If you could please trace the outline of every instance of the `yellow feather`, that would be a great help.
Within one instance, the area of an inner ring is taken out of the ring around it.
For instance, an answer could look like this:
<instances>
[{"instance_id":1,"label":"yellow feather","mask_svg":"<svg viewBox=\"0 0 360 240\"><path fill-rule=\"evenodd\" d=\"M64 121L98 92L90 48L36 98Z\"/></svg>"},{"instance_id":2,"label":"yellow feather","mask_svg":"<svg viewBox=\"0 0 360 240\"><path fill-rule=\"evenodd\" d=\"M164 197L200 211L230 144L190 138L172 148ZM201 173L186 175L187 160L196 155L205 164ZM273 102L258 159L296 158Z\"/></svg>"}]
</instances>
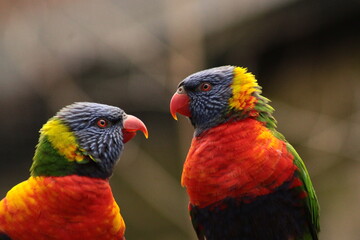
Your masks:
<instances>
[{"instance_id":1,"label":"yellow feather","mask_svg":"<svg viewBox=\"0 0 360 240\"><path fill-rule=\"evenodd\" d=\"M41 134L46 135L53 146L58 152L66 157L70 161L82 162L85 158L81 152L75 136L68 126L64 125L58 118L53 118L48 121L40 130Z\"/></svg>"},{"instance_id":2,"label":"yellow feather","mask_svg":"<svg viewBox=\"0 0 360 240\"><path fill-rule=\"evenodd\" d=\"M231 86L233 95L229 100L229 106L234 109L240 110L249 109L253 109L255 102L255 97L251 95L256 92L260 92L260 88L255 77L252 73L248 72L246 68L236 67L234 69L234 77L233 82Z\"/></svg>"},{"instance_id":3,"label":"yellow feather","mask_svg":"<svg viewBox=\"0 0 360 240\"><path fill-rule=\"evenodd\" d=\"M120 209L118 205L117 205L115 201L114 200L114 205L111 207L113 208L112 211L113 217L114 215L112 226L113 224L113 230L112 228L113 233L119 232L120 228L125 229L125 223L123 219L120 214L119 215Z\"/></svg>"},{"instance_id":4,"label":"yellow feather","mask_svg":"<svg viewBox=\"0 0 360 240\"><path fill-rule=\"evenodd\" d=\"M280 149L281 141L275 137L274 136L271 132L270 130L266 129L260 133L257 138L257 139L262 140L267 142L269 147L275 149Z\"/></svg>"}]
</instances>

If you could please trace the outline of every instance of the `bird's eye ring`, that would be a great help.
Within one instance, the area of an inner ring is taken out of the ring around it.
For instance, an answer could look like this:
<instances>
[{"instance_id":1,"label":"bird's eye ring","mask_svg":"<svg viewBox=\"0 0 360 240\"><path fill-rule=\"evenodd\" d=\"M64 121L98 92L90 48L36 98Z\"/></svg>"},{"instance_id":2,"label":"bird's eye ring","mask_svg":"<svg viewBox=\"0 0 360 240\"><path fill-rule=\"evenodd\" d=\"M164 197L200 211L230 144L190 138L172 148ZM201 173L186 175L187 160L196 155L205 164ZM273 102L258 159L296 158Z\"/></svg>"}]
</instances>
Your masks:
<instances>
[{"instance_id":1,"label":"bird's eye ring","mask_svg":"<svg viewBox=\"0 0 360 240\"><path fill-rule=\"evenodd\" d=\"M202 91L210 91L212 89L212 85L210 83L204 82L206 83L202 83L199 87L199 90Z\"/></svg>"},{"instance_id":2,"label":"bird's eye ring","mask_svg":"<svg viewBox=\"0 0 360 240\"><path fill-rule=\"evenodd\" d=\"M107 120L105 119L99 119L97 122L97 126L101 128L106 128L108 124Z\"/></svg>"}]
</instances>

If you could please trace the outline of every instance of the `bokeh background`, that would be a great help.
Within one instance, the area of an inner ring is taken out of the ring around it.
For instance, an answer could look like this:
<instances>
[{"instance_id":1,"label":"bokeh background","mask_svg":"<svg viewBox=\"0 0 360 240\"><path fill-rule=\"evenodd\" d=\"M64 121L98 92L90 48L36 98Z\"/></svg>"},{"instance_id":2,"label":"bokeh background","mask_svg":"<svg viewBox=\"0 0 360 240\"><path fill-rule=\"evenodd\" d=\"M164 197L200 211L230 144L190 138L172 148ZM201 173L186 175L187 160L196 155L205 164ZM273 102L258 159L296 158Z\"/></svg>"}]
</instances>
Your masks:
<instances>
[{"instance_id":1,"label":"bokeh background","mask_svg":"<svg viewBox=\"0 0 360 240\"><path fill-rule=\"evenodd\" d=\"M75 101L92 101L119 106L129 113L138 116L147 124L151 136L147 141L140 135L126 145L126 149L111 180L113 190L127 224L126 239L169 240L195 239L187 212L187 197L180 185L181 170L193 131L188 121L181 116L178 122L172 119L168 110L169 101L179 81L190 74L203 69L227 64L245 66L256 75L263 88L263 94L272 100L279 129L296 148L307 165L321 204L321 240L349 240L360 239L360 147L360 2L345 0L319 0L315 1L295 0L152 0L82 0L60 1L52 0L14 1L0 0L0 194L2 198L12 186L27 178L40 127L62 107Z\"/></svg>"}]
</instances>

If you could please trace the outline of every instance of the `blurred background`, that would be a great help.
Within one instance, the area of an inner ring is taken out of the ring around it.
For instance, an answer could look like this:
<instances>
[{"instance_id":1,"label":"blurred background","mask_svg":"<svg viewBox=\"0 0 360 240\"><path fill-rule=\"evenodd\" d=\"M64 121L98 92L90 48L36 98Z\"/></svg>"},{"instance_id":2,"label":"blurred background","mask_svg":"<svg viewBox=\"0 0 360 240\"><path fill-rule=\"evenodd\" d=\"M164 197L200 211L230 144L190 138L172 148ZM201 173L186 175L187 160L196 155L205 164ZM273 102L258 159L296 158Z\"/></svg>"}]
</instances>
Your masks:
<instances>
[{"instance_id":1,"label":"blurred background","mask_svg":"<svg viewBox=\"0 0 360 240\"><path fill-rule=\"evenodd\" d=\"M187 197L180 183L182 166L194 130L183 116L177 122L172 119L168 110L169 101L179 81L191 73L207 68L228 64L248 67L263 87L263 95L271 99L280 130L295 147L306 163L321 203L321 239L332 240L338 239L347 240L360 239L360 147L360 2L345 0L320 0L316 1L294 0L153 0L87 0L57 1L53 0L13 1L0 0L0 193L1 199L11 187L27 178L40 127L62 107L76 101L92 101L119 106L129 113L141 118L146 124L150 133L148 141L140 135L126 145L126 149L111 180L114 194L127 224L126 239L171 240L195 239L187 212Z\"/></svg>"}]
</instances>

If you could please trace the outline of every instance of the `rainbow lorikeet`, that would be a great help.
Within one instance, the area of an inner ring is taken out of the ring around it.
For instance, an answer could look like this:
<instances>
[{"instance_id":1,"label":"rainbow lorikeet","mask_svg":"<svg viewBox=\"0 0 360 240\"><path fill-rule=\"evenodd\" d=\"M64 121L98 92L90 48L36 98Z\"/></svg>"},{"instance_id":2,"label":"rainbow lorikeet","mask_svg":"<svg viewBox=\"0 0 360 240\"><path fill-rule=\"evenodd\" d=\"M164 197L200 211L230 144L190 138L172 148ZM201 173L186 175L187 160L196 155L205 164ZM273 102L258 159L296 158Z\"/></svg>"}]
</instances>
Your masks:
<instances>
[{"instance_id":1,"label":"rainbow lorikeet","mask_svg":"<svg viewBox=\"0 0 360 240\"><path fill-rule=\"evenodd\" d=\"M31 175L29 179L17 185L11 189L0 203L0 239L25 240L45 240L49 239L60 240L101 239L105 240L124 239L125 225L117 204L114 199L109 183L109 179L127 141L134 137L137 130L142 131L147 138L147 128L142 121L135 117L127 114L120 108L103 104L84 102L78 102L63 108L41 128L39 142L37 146L30 171Z\"/></svg>"},{"instance_id":2,"label":"rainbow lorikeet","mask_svg":"<svg viewBox=\"0 0 360 240\"><path fill-rule=\"evenodd\" d=\"M303 162L295 150L276 129L276 121L273 116L273 108L268 104L269 100L261 95L261 89L254 76L244 68L232 66L224 66L206 70L190 75L179 84L177 91L171 99L170 108L171 113L176 120L176 112L188 117L196 130L184 165L182 176L182 185L185 186L190 199L189 208L192 223L199 239L214 240L310 240L318 239L317 235L319 231L319 204L310 177Z\"/></svg>"}]
</instances>

